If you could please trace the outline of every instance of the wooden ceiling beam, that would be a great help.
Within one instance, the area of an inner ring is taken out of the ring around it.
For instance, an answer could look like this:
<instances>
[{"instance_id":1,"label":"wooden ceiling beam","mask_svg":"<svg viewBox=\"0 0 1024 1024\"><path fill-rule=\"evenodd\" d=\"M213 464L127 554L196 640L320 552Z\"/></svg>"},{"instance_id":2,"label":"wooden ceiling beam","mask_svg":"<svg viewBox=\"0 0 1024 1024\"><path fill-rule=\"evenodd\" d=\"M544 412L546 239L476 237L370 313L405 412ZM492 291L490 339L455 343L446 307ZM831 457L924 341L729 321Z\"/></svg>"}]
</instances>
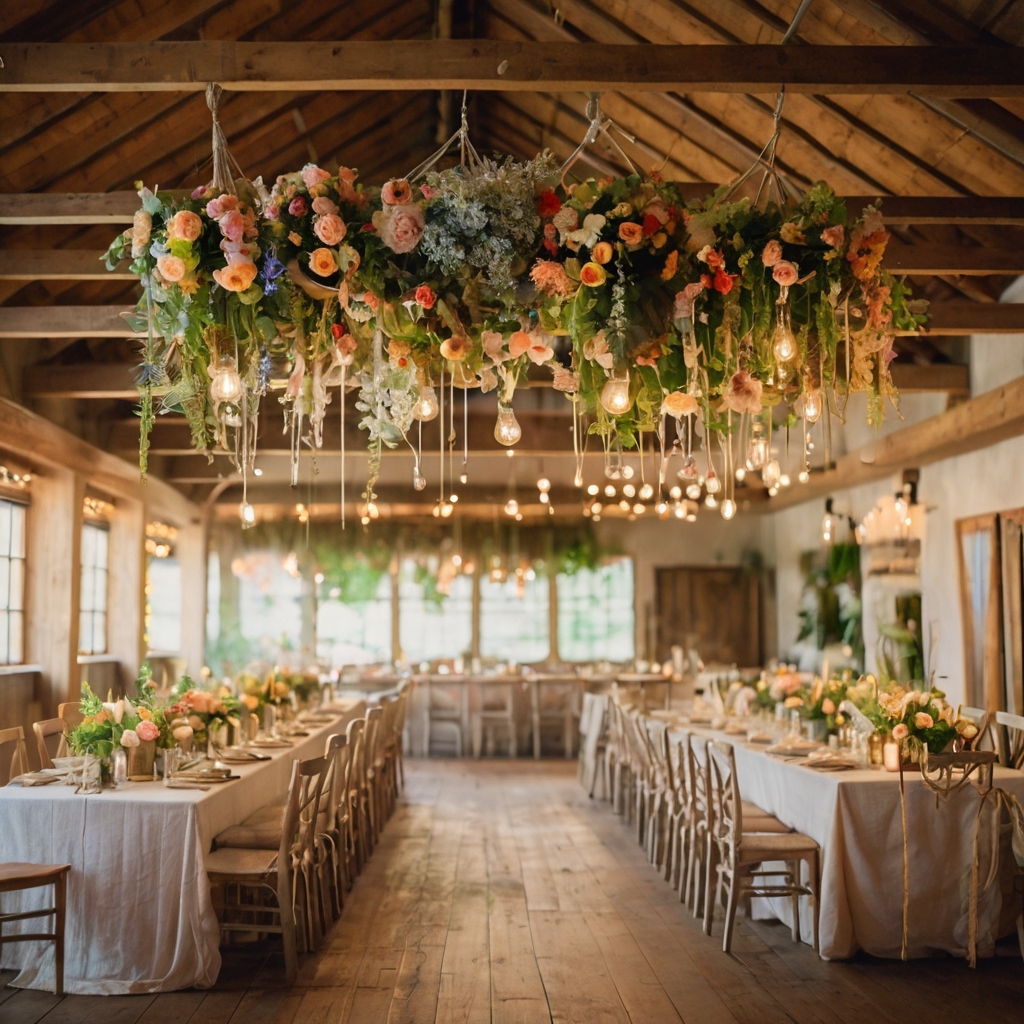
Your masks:
<instances>
[{"instance_id":1,"label":"wooden ceiling beam","mask_svg":"<svg viewBox=\"0 0 1024 1024\"><path fill-rule=\"evenodd\" d=\"M40 250L18 249L0 250L0 280L134 280L138 278L124 263L113 271L108 271L103 262L103 253L93 250L62 249Z\"/></svg>"},{"instance_id":2,"label":"wooden ceiling beam","mask_svg":"<svg viewBox=\"0 0 1024 1024\"><path fill-rule=\"evenodd\" d=\"M973 46L916 47L904 46L656 45L615 45L536 42L526 45L489 40L393 40L382 41L280 42L10 43L1 47L0 87L9 92L107 91L112 92L200 92L211 80L238 91L468 89L493 91L594 90L764 93L784 84L794 93L904 94L911 90L922 95L983 98L1024 95L1024 65L1016 48Z\"/></svg>"},{"instance_id":3,"label":"wooden ceiling beam","mask_svg":"<svg viewBox=\"0 0 1024 1024\"><path fill-rule=\"evenodd\" d=\"M131 331L123 319L124 307L111 305L79 306L0 306L0 338L46 338L69 337L77 338L98 337L125 338L142 336ZM973 333L1024 333L1024 303L984 303L968 301L933 302L928 311L929 321L925 333L933 335L961 335ZM910 334L915 332L896 332Z\"/></svg>"},{"instance_id":4,"label":"wooden ceiling beam","mask_svg":"<svg viewBox=\"0 0 1024 1024\"><path fill-rule=\"evenodd\" d=\"M857 451L841 456L834 469L812 474L809 483L787 488L760 508L768 513L824 497L834 492L885 478L905 468L918 467L987 447L1006 439L1024 434L1024 378L1017 378L1006 385L954 406L942 413L878 438L872 445L871 453Z\"/></svg>"}]
</instances>

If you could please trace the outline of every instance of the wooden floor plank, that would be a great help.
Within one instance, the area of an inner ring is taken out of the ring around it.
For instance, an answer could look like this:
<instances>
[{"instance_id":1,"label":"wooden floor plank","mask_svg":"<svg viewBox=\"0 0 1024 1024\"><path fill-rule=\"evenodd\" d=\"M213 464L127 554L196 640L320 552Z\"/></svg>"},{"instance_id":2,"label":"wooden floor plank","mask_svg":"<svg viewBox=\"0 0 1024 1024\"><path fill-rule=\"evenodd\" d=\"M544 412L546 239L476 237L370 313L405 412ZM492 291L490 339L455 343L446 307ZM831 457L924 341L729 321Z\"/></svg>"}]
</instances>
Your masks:
<instances>
[{"instance_id":1,"label":"wooden floor plank","mask_svg":"<svg viewBox=\"0 0 1024 1024\"><path fill-rule=\"evenodd\" d=\"M41 1020L62 1001L61 997L50 993L31 990L12 990L13 995L2 1004L3 1024L37 1024Z\"/></svg>"}]
</instances>

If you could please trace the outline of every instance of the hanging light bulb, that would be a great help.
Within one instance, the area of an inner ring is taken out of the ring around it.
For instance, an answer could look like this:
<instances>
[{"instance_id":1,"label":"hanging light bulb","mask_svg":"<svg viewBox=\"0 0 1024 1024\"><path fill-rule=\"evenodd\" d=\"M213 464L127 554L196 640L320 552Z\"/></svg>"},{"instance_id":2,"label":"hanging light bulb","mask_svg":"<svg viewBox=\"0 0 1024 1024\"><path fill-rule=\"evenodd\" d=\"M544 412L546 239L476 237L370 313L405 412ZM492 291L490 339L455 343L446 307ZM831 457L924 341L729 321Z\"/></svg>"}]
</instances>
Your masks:
<instances>
[{"instance_id":1,"label":"hanging light bulb","mask_svg":"<svg viewBox=\"0 0 1024 1024\"><path fill-rule=\"evenodd\" d=\"M460 483L464 485L468 483L468 474L464 472L460 474L459 479Z\"/></svg>"},{"instance_id":2,"label":"hanging light bulb","mask_svg":"<svg viewBox=\"0 0 1024 1024\"><path fill-rule=\"evenodd\" d=\"M449 500L453 505L458 502L459 498L458 493L450 493Z\"/></svg>"},{"instance_id":3,"label":"hanging light bulb","mask_svg":"<svg viewBox=\"0 0 1024 1024\"><path fill-rule=\"evenodd\" d=\"M515 444L521 439L522 431L511 404L498 401L498 415L494 431L494 437L501 445L509 447Z\"/></svg>"},{"instance_id":4,"label":"hanging light bulb","mask_svg":"<svg viewBox=\"0 0 1024 1024\"><path fill-rule=\"evenodd\" d=\"M734 500L727 498L721 503L720 513L723 519L730 520L736 515L736 504Z\"/></svg>"},{"instance_id":5,"label":"hanging light bulb","mask_svg":"<svg viewBox=\"0 0 1024 1024\"><path fill-rule=\"evenodd\" d=\"M712 468L709 472L705 482L706 491L710 494L717 494L719 491L722 483Z\"/></svg>"},{"instance_id":6,"label":"hanging light bulb","mask_svg":"<svg viewBox=\"0 0 1024 1024\"><path fill-rule=\"evenodd\" d=\"M599 486L595 484L590 484L587 489L587 494L591 496L596 496L599 492Z\"/></svg>"},{"instance_id":7,"label":"hanging light bulb","mask_svg":"<svg viewBox=\"0 0 1024 1024\"><path fill-rule=\"evenodd\" d=\"M619 507L622 511L626 512L630 511L630 503L627 498L623 498L619 503Z\"/></svg>"},{"instance_id":8,"label":"hanging light bulb","mask_svg":"<svg viewBox=\"0 0 1024 1024\"><path fill-rule=\"evenodd\" d=\"M416 491L424 491L427 482L425 477L417 466L413 474L413 486Z\"/></svg>"},{"instance_id":9,"label":"hanging light bulb","mask_svg":"<svg viewBox=\"0 0 1024 1024\"><path fill-rule=\"evenodd\" d=\"M620 416L628 412L632 404L632 399L630 395L630 379L627 370L612 375L603 386L600 397L601 403L606 412L613 416Z\"/></svg>"},{"instance_id":10,"label":"hanging light bulb","mask_svg":"<svg viewBox=\"0 0 1024 1024\"><path fill-rule=\"evenodd\" d=\"M247 501L243 501L239 507L240 518L243 528L251 527L255 524L256 518L255 508Z\"/></svg>"},{"instance_id":11,"label":"hanging light bulb","mask_svg":"<svg viewBox=\"0 0 1024 1024\"><path fill-rule=\"evenodd\" d=\"M798 475L798 479L799 483L804 484L808 482L810 478L810 473L806 470L801 470Z\"/></svg>"},{"instance_id":12,"label":"hanging light bulb","mask_svg":"<svg viewBox=\"0 0 1024 1024\"><path fill-rule=\"evenodd\" d=\"M673 504L672 512L675 518L682 519L686 517L686 510L682 501L678 501Z\"/></svg>"},{"instance_id":13,"label":"hanging light bulb","mask_svg":"<svg viewBox=\"0 0 1024 1024\"><path fill-rule=\"evenodd\" d=\"M638 493L638 496L641 500L646 501L652 497L654 493L654 489L652 485L648 483L644 483L641 487Z\"/></svg>"},{"instance_id":14,"label":"hanging light bulb","mask_svg":"<svg viewBox=\"0 0 1024 1024\"><path fill-rule=\"evenodd\" d=\"M414 420L425 422L432 420L438 415L439 407L437 396L432 386L424 383L420 385L418 397L413 407L412 416Z\"/></svg>"},{"instance_id":15,"label":"hanging light bulb","mask_svg":"<svg viewBox=\"0 0 1024 1024\"><path fill-rule=\"evenodd\" d=\"M551 481L545 477L541 477L537 482L537 488L540 493L548 493L551 488Z\"/></svg>"},{"instance_id":16,"label":"hanging light bulb","mask_svg":"<svg viewBox=\"0 0 1024 1024\"><path fill-rule=\"evenodd\" d=\"M762 470L762 480L765 486L770 490L778 487L781 475L781 468L778 460L773 458L765 464Z\"/></svg>"},{"instance_id":17,"label":"hanging light bulb","mask_svg":"<svg viewBox=\"0 0 1024 1024\"><path fill-rule=\"evenodd\" d=\"M209 387L209 397L215 404L226 403L238 404L243 396L243 384L238 371L237 362L234 357L227 356L220 359L215 367L211 368L211 381Z\"/></svg>"},{"instance_id":18,"label":"hanging light bulb","mask_svg":"<svg viewBox=\"0 0 1024 1024\"><path fill-rule=\"evenodd\" d=\"M742 482L745 478L746 473L746 469L742 466L735 469L735 478L738 482Z\"/></svg>"},{"instance_id":19,"label":"hanging light bulb","mask_svg":"<svg viewBox=\"0 0 1024 1024\"><path fill-rule=\"evenodd\" d=\"M447 518L451 516L454 510L454 505L449 502L446 502L441 505L440 511L441 517Z\"/></svg>"},{"instance_id":20,"label":"hanging light bulb","mask_svg":"<svg viewBox=\"0 0 1024 1024\"><path fill-rule=\"evenodd\" d=\"M713 509L717 507L718 503L716 497L712 494L708 493L705 498L705 504L707 508Z\"/></svg>"},{"instance_id":21,"label":"hanging light bulb","mask_svg":"<svg viewBox=\"0 0 1024 1024\"><path fill-rule=\"evenodd\" d=\"M636 492L635 487L631 484L625 484L622 489L623 495L628 498L633 498Z\"/></svg>"},{"instance_id":22,"label":"hanging light bulb","mask_svg":"<svg viewBox=\"0 0 1024 1024\"><path fill-rule=\"evenodd\" d=\"M634 471L633 467L627 464L624 464L621 471L622 478L627 480L631 479L634 475Z\"/></svg>"},{"instance_id":23,"label":"hanging light bulb","mask_svg":"<svg viewBox=\"0 0 1024 1024\"><path fill-rule=\"evenodd\" d=\"M674 486L670 489L669 494L670 498L674 501L680 500L682 496L682 492L681 488L677 486Z\"/></svg>"},{"instance_id":24,"label":"hanging light bulb","mask_svg":"<svg viewBox=\"0 0 1024 1024\"><path fill-rule=\"evenodd\" d=\"M779 479L779 486L783 488L790 486L791 482L790 476L786 473L782 473Z\"/></svg>"},{"instance_id":25,"label":"hanging light bulb","mask_svg":"<svg viewBox=\"0 0 1024 1024\"><path fill-rule=\"evenodd\" d=\"M583 486L583 477L581 469L577 469L574 475L574 486L578 488Z\"/></svg>"},{"instance_id":26,"label":"hanging light bulb","mask_svg":"<svg viewBox=\"0 0 1024 1024\"><path fill-rule=\"evenodd\" d=\"M600 514L603 509L602 503L596 501L591 504L590 508L593 514L597 515Z\"/></svg>"},{"instance_id":27,"label":"hanging light bulb","mask_svg":"<svg viewBox=\"0 0 1024 1024\"><path fill-rule=\"evenodd\" d=\"M642 515L646 510L646 506L642 503L639 502L634 505L632 510L634 514L638 515Z\"/></svg>"},{"instance_id":28,"label":"hanging light bulb","mask_svg":"<svg viewBox=\"0 0 1024 1024\"><path fill-rule=\"evenodd\" d=\"M788 315L780 311L775 332L773 346L773 353L778 363L789 363L795 358L798 352L797 340L793 334L788 321Z\"/></svg>"},{"instance_id":29,"label":"hanging light bulb","mask_svg":"<svg viewBox=\"0 0 1024 1024\"><path fill-rule=\"evenodd\" d=\"M655 507L655 510L658 515L661 516L665 515L668 510L668 504L664 501L659 501Z\"/></svg>"},{"instance_id":30,"label":"hanging light bulb","mask_svg":"<svg viewBox=\"0 0 1024 1024\"><path fill-rule=\"evenodd\" d=\"M807 422L813 424L820 418L822 411L822 395L820 389L813 388L804 393L803 414Z\"/></svg>"},{"instance_id":31,"label":"hanging light bulb","mask_svg":"<svg viewBox=\"0 0 1024 1024\"><path fill-rule=\"evenodd\" d=\"M504 507L505 513L511 516L515 516L519 510L518 501L514 498L509 498Z\"/></svg>"},{"instance_id":32,"label":"hanging light bulb","mask_svg":"<svg viewBox=\"0 0 1024 1024\"><path fill-rule=\"evenodd\" d=\"M611 498L615 496L616 492L616 488L611 484L607 484L604 489L605 496Z\"/></svg>"},{"instance_id":33,"label":"hanging light bulb","mask_svg":"<svg viewBox=\"0 0 1024 1024\"><path fill-rule=\"evenodd\" d=\"M538 496L540 503L546 505L550 503L550 497L549 493L545 491L541 491Z\"/></svg>"},{"instance_id":34,"label":"hanging light bulb","mask_svg":"<svg viewBox=\"0 0 1024 1024\"><path fill-rule=\"evenodd\" d=\"M768 460L769 452L767 438L765 437L762 424L760 422L752 424L745 463L746 471L755 471L763 467Z\"/></svg>"},{"instance_id":35,"label":"hanging light bulb","mask_svg":"<svg viewBox=\"0 0 1024 1024\"><path fill-rule=\"evenodd\" d=\"M688 485L686 489L686 496L692 500L699 499L701 492L700 485L694 482Z\"/></svg>"}]
</instances>

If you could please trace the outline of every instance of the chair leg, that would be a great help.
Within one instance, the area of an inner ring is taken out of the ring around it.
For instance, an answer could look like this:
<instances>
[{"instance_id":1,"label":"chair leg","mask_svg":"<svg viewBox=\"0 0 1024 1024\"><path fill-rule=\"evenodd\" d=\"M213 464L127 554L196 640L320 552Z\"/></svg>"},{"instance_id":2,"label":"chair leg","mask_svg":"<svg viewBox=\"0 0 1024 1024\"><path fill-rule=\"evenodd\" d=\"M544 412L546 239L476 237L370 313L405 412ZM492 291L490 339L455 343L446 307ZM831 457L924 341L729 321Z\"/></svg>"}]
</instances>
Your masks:
<instances>
[{"instance_id":1,"label":"chair leg","mask_svg":"<svg viewBox=\"0 0 1024 1024\"><path fill-rule=\"evenodd\" d=\"M723 950L726 954L730 952L738 899L738 890L740 883L737 877L737 871L733 871L731 878L722 884L727 884L727 901L724 926L723 945Z\"/></svg>"},{"instance_id":2,"label":"chair leg","mask_svg":"<svg viewBox=\"0 0 1024 1024\"><path fill-rule=\"evenodd\" d=\"M812 932L813 948L815 953L819 953L820 893L820 883L819 860L818 854L816 852L809 861L810 881L810 886L812 890ZM1024 934L1021 934L1022 944L1022 951L1024 951ZM1021 923L1019 919L1017 928L1021 930Z\"/></svg>"},{"instance_id":3,"label":"chair leg","mask_svg":"<svg viewBox=\"0 0 1024 1024\"><path fill-rule=\"evenodd\" d=\"M55 947L55 994L59 995L63 994L66 899L67 875L62 872L54 882L54 897L55 915L54 919Z\"/></svg>"},{"instance_id":4,"label":"chair leg","mask_svg":"<svg viewBox=\"0 0 1024 1024\"><path fill-rule=\"evenodd\" d=\"M800 940L799 899L799 895L795 891L791 897L791 902L793 918L791 933L793 942L797 944ZM801 873L800 867L801 861L796 861L788 862L787 866L792 874L792 885L800 885Z\"/></svg>"},{"instance_id":5,"label":"chair leg","mask_svg":"<svg viewBox=\"0 0 1024 1024\"><path fill-rule=\"evenodd\" d=\"M716 863L716 845L709 835L707 840L704 890L703 929L705 934L710 936L712 932L713 919L716 901L720 890L718 884L713 885Z\"/></svg>"},{"instance_id":6,"label":"chair leg","mask_svg":"<svg viewBox=\"0 0 1024 1024\"><path fill-rule=\"evenodd\" d=\"M285 973L289 984L293 983L297 975L298 966L297 959L297 943L296 924L294 910L294 901L290 892L277 892L282 930L282 941L285 964Z\"/></svg>"}]
</instances>

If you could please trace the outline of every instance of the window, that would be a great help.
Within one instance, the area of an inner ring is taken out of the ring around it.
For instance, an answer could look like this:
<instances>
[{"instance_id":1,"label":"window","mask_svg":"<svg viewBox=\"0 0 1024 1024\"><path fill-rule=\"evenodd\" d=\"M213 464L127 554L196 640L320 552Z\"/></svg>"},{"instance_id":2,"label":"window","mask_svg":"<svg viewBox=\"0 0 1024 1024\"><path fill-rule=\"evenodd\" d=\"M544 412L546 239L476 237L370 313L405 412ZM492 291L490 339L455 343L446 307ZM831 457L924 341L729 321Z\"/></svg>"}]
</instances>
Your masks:
<instances>
[{"instance_id":1,"label":"window","mask_svg":"<svg viewBox=\"0 0 1024 1024\"><path fill-rule=\"evenodd\" d=\"M321 586L317 609L317 656L332 667L391 662L391 578L386 572L378 581L373 597L368 600L348 603L341 600L341 589Z\"/></svg>"},{"instance_id":2,"label":"window","mask_svg":"<svg viewBox=\"0 0 1024 1024\"><path fill-rule=\"evenodd\" d=\"M435 587L435 580L429 575L437 559L429 559L421 566L415 558L405 558L402 563L399 585L399 625L401 650L410 665L441 658L469 657L472 645L472 577L465 575L456 576L450 581L449 595L434 597L431 592Z\"/></svg>"},{"instance_id":3,"label":"window","mask_svg":"<svg viewBox=\"0 0 1024 1024\"><path fill-rule=\"evenodd\" d=\"M593 569L582 568L571 575L558 574L557 583L559 655L566 661L599 661L625 662L634 659L634 594L633 561L628 558L618 558Z\"/></svg>"},{"instance_id":4,"label":"window","mask_svg":"<svg viewBox=\"0 0 1024 1024\"><path fill-rule=\"evenodd\" d=\"M89 655L107 653L107 609L109 532L106 525L87 522L82 526L81 545L80 621L79 653Z\"/></svg>"},{"instance_id":5,"label":"window","mask_svg":"<svg viewBox=\"0 0 1024 1024\"><path fill-rule=\"evenodd\" d=\"M24 591L25 569L25 528L26 506L0 498L0 664L21 664L24 660Z\"/></svg>"},{"instance_id":6,"label":"window","mask_svg":"<svg viewBox=\"0 0 1024 1024\"><path fill-rule=\"evenodd\" d=\"M295 650L301 648L302 620L302 582L295 555L291 554L284 559L277 553L265 551L248 553L232 561L232 573L239 579L239 615L241 636L253 644L253 655L276 661L281 651Z\"/></svg>"},{"instance_id":7,"label":"window","mask_svg":"<svg viewBox=\"0 0 1024 1024\"><path fill-rule=\"evenodd\" d=\"M520 581L512 573L504 583L492 582L485 576L481 582L480 649L483 657L511 663L522 664L545 660L549 653L549 583L546 576L537 575L530 579L532 572L528 572Z\"/></svg>"},{"instance_id":8,"label":"window","mask_svg":"<svg viewBox=\"0 0 1024 1024\"><path fill-rule=\"evenodd\" d=\"M181 627L182 595L181 566L176 556L161 557L150 556L148 560L146 589L147 601L147 646L150 651L168 653L178 652L181 648Z\"/></svg>"}]
</instances>

